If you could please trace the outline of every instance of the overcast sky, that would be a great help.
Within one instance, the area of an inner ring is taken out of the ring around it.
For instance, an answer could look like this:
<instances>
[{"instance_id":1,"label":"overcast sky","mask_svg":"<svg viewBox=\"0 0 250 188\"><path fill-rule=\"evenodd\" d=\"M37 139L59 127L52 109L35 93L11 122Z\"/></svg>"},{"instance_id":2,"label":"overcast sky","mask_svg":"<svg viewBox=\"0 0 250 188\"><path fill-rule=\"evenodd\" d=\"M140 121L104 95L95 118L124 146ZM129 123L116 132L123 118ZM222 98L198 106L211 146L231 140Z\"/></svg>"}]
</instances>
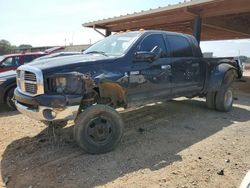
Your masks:
<instances>
[{"instance_id":1,"label":"overcast sky","mask_svg":"<svg viewBox=\"0 0 250 188\"><path fill-rule=\"evenodd\" d=\"M160 6L165 6L177 3L182 0L110 0L106 1L96 0L42 0L38 1L32 0L0 0L0 10L1 14L0 19L0 39L6 39L15 45L26 44L31 44L32 46L57 45L64 45L66 40L67 46L69 43L78 44L85 44L90 42L94 43L103 37L91 29L82 28L81 24L87 22L134 12L136 11L145 10L152 8L156 8ZM238 40L234 41L204 42L201 45L203 52L213 52L217 56L227 56L246 55L250 56L250 40Z\"/></svg>"}]
</instances>

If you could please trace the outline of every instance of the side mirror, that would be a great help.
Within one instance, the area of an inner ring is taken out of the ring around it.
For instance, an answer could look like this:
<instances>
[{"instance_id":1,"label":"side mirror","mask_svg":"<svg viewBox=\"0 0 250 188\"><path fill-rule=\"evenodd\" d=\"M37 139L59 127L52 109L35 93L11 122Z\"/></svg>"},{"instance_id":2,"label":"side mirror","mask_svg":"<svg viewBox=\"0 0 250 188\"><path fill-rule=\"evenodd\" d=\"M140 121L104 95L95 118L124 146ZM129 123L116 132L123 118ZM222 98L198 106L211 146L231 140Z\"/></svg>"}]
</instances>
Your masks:
<instances>
[{"instance_id":1,"label":"side mirror","mask_svg":"<svg viewBox=\"0 0 250 188\"><path fill-rule=\"evenodd\" d=\"M4 65L0 64L0 69L4 68Z\"/></svg>"},{"instance_id":2,"label":"side mirror","mask_svg":"<svg viewBox=\"0 0 250 188\"><path fill-rule=\"evenodd\" d=\"M154 52L140 51L141 52L137 52L136 51L135 56L136 61L149 61L151 62L156 59L157 56Z\"/></svg>"}]
</instances>

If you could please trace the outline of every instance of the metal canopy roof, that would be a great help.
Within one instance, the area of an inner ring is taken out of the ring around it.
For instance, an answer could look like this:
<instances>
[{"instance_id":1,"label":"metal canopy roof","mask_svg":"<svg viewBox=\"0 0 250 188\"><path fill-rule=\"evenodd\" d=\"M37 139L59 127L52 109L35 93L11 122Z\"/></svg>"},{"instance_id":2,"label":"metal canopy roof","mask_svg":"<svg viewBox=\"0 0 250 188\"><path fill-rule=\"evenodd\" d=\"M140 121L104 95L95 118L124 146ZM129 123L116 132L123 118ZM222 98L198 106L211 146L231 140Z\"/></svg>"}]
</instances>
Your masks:
<instances>
[{"instance_id":1,"label":"metal canopy roof","mask_svg":"<svg viewBox=\"0 0 250 188\"><path fill-rule=\"evenodd\" d=\"M186 2L150 10L107 19L86 23L82 25L85 27L104 29L114 32L129 30L148 29L165 30L186 33L191 35L193 32L194 19L198 16L202 19L202 25L201 40L213 40L236 39L250 38L250 0L195 0Z\"/></svg>"}]
</instances>

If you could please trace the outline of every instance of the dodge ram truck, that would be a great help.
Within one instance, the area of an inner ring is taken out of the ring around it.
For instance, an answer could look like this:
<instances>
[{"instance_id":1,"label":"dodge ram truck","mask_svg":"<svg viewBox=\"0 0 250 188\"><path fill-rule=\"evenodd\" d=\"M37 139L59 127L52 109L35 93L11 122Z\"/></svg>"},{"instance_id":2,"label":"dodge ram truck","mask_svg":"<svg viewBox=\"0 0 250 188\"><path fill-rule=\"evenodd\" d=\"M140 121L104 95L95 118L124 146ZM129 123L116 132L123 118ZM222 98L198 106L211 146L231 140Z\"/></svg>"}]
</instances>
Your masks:
<instances>
[{"instance_id":1,"label":"dodge ram truck","mask_svg":"<svg viewBox=\"0 0 250 188\"><path fill-rule=\"evenodd\" d=\"M111 35L88 48L83 54L64 58L43 60L19 67L17 71L17 87L15 91L15 103L18 110L29 117L48 123L66 122L74 119L74 138L80 147L89 153L96 154L108 152L114 149L122 138L124 123L116 108L128 108L134 104L143 104L150 101L167 100L182 96L191 97L206 97L207 106L212 109L225 112L229 111L233 104L233 96L232 83L237 76L237 70L234 60L219 58L203 58L200 47L194 37L185 34L161 31L135 31Z\"/></svg>"}]
</instances>

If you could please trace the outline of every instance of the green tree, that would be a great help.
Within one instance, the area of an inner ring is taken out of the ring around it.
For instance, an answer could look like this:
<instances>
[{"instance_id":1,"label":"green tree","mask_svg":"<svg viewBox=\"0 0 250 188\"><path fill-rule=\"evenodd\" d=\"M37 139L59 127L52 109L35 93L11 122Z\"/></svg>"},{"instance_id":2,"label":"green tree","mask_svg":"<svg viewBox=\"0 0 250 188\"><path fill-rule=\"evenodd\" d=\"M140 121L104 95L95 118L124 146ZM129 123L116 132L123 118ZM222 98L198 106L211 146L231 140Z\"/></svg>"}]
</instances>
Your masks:
<instances>
[{"instance_id":1,"label":"green tree","mask_svg":"<svg viewBox=\"0 0 250 188\"><path fill-rule=\"evenodd\" d=\"M0 55L2 55L7 54L12 52L13 48L10 43L9 41L3 39L1 40L0 41Z\"/></svg>"}]
</instances>

